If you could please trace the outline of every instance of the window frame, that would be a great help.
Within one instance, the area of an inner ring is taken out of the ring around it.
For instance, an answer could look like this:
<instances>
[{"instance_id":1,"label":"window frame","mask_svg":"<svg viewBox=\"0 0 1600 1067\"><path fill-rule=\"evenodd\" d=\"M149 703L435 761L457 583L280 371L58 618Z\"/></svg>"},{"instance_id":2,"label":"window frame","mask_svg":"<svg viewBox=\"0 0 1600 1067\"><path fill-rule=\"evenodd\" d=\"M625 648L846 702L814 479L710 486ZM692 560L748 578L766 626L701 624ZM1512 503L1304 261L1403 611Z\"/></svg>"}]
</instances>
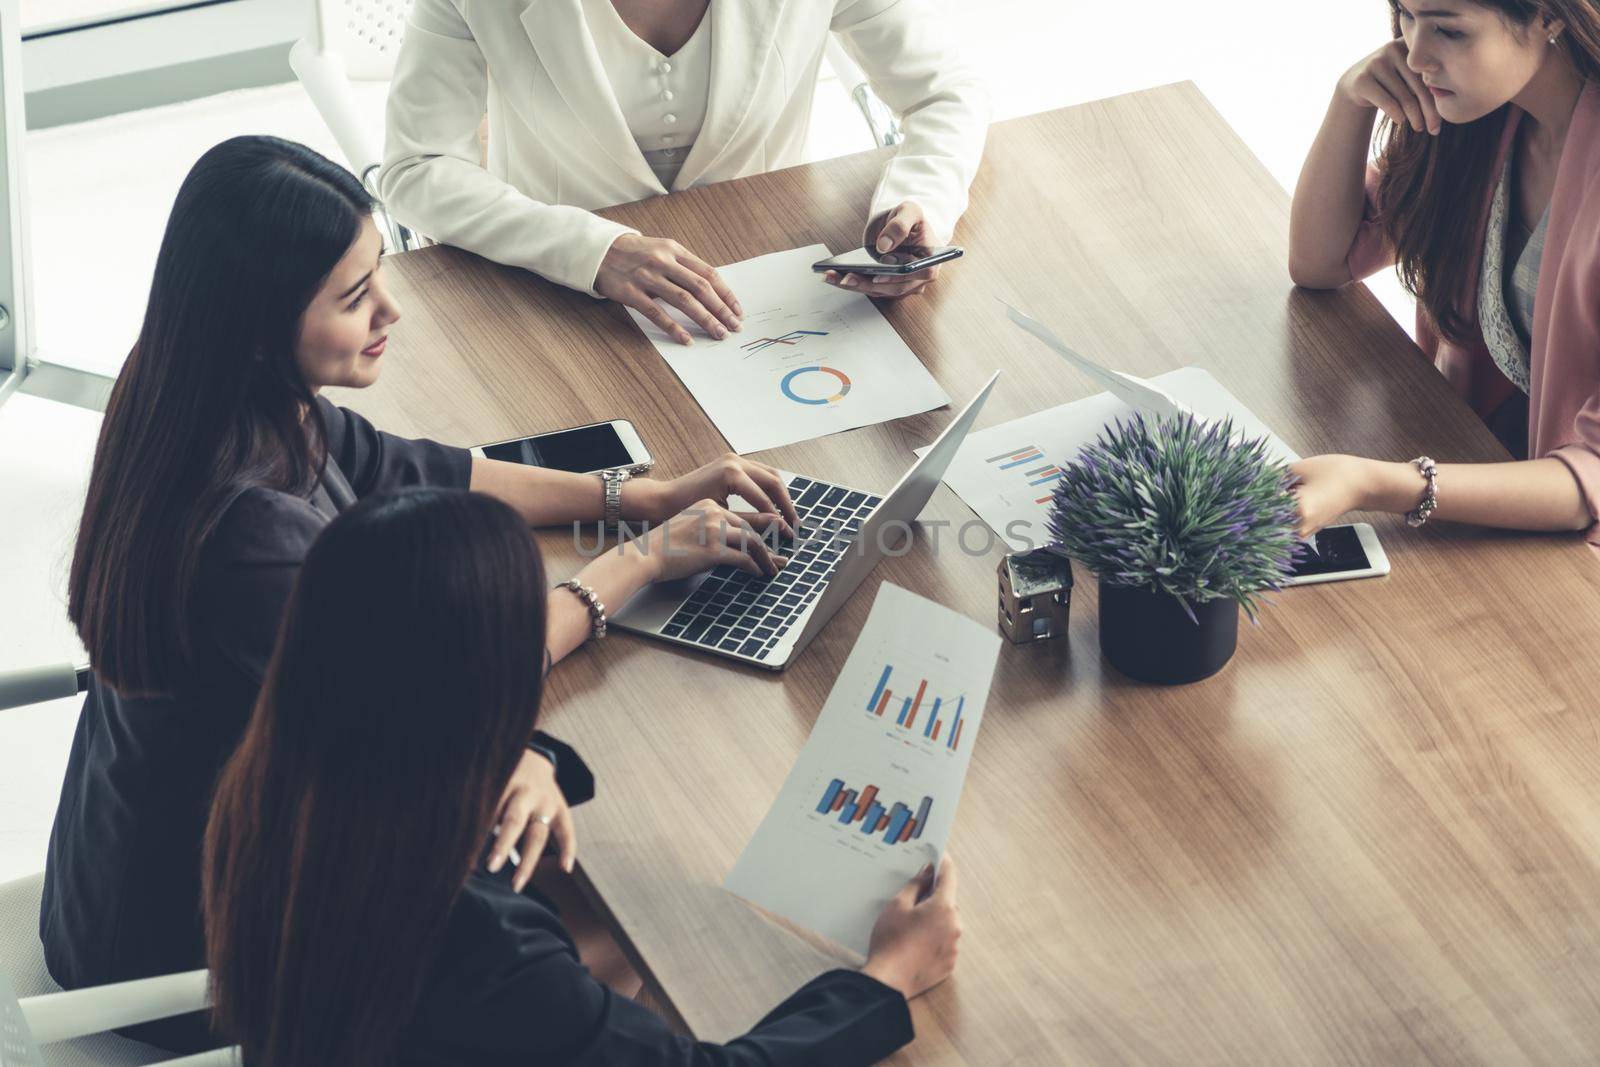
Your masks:
<instances>
[{"instance_id":1,"label":"window frame","mask_svg":"<svg viewBox=\"0 0 1600 1067\"><path fill-rule=\"evenodd\" d=\"M19 0L0 0L0 308L4 309L4 324L0 326L0 402L19 388L30 372L34 353L22 151L25 136L21 65Z\"/></svg>"},{"instance_id":2,"label":"window frame","mask_svg":"<svg viewBox=\"0 0 1600 1067\"><path fill-rule=\"evenodd\" d=\"M160 9L89 22L43 27L22 37L28 129L39 129L184 101L235 89L281 84L294 79L287 60L290 47L309 29L312 7L304 0L191 0Z\"/></svg>"}]
</instances>

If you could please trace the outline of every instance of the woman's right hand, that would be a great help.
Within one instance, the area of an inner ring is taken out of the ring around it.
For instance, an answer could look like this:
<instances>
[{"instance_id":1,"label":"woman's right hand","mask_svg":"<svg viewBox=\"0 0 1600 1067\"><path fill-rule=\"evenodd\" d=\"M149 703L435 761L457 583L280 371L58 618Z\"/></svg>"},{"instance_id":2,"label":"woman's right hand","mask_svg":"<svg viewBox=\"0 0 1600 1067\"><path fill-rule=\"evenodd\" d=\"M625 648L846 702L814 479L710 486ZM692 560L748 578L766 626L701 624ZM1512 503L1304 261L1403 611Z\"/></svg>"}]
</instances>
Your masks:
<instances>
[{"instance_id":1,"label":"woman's right hand","mask_svg":"<svg viewBox=\"0 0 1600 1067\"><path fill-rule=\"evenodd\" d=\"M930 990L950 976L955 965L962 928L955 897L957 880L954 865L947 855L938 870L936 888L922 900L933 870L931 863L890 900L876 922L871 935L868 956L862 972L900 991L908 1000Z\"/></svg>"},{"instance_id":2,"label":"woman's right hand","mask_svg":"<svg viewBox=\"0 0 1600 1067\"><path fill-rule=\"evenodd\" d=\"M634 309L680 344L693 344L690 334L662 307L658 300L676 308L713 338L720 340L742 327L742 307L715 269L674 240L625 234L615 240L602 261L593 287L600 295Z\"/></svg>"},{"instance_id":3,"label":"woman's right hand","mask_svg":"<svg viewBox=\"0 0 1600 1067\"><path fill-rule=\"evenodd\" d=\"M774 553L764 535L773 523L783 526L780 516L734 512L708 497L691 505L651 530L639 547L654 582L682 578L724 563L752 573L771 576L788 560Z\"/></svg>"},{"instance_id":4,"label":"woman's right hand","mask_svg":"<svg viewBox=\"0 0 1600 1067\"><path fill-rule=\"evenodd\" d=\"M1349 69L1339 80L1338 89L1339 96L1359 108L1375 108L1382 111L1395 125L1408 125L1415 131L1437 135L1442 127L1442 121L1433 96L1419 74L1408 66L1408 49L1403 40L1396 39L1387 43Z\"/></svg>"}]
</instances>

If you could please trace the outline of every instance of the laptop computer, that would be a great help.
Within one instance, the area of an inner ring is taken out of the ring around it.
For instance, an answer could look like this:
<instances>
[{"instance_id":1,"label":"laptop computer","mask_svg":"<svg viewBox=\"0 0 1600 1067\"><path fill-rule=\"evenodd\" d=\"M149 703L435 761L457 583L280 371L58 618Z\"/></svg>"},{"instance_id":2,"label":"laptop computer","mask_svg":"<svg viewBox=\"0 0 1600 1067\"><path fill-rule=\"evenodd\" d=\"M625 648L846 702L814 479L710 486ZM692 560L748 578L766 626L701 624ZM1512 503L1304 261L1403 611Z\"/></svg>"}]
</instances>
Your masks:
<instances>
[{"instance_id":1,"label":"laptop computer","mask_svg":"<svg viewBox=\"0 0 1600 1067\"><path fill-rule=\"evenodd\" d=\"M785 552L790 562L771 579L723 564L690 577L647 586L609 619L614 627L776 671L783 670L834 616L886 552L898 544L893 535L915 521L936 488L1000 374L997 370L947 427L921 459L916 460L886 496L784 471L800 520L799 538Z\"/></svg>"}]
</instances>

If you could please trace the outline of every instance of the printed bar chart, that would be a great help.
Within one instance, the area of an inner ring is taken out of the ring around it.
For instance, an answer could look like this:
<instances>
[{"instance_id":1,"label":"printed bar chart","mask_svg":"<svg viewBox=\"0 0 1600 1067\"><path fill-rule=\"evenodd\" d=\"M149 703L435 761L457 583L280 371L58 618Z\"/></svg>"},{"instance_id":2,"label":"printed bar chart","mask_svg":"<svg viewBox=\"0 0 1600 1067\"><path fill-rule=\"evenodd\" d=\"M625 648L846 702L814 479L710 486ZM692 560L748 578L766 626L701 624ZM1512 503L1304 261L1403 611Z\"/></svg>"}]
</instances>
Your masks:
<instances>
[{"instance_id":1,"label":"printed bar chart","mask_svg":"<svg viewBox=\"0 0 1600 1067\"><path fill-rule=\"evenodd\" d=\"M895 669L887 664L883 664L883 674L878 676L878 686L867 699L867 710L878 715L883 715L883 705L890 703L890 672Z\"/></svg>"},{"instance_id":2,"label":"printed bar chart","mask_svg":"<svg viewBox=\"0 0 1600 1067\"><path fill-rule=\"evenodd\" d=\"M957 707L952 720L952 724L946 747L952 751L958 750L962 721L962 712L964 705L964 697L958 699Z\"/></svg>"},{"instance_id":3,"label":"printed bar chart","mask_svg":"<svg viewBox=\"0 0 1600 1067\"><path fill-rule=\"evenodd\" d=\"M829 783L815 808L816 814L829 815L838 813L837 824L844 826L856 826L857 832L867 836L883 834L883 843L893 845L920 838L931 810L932 798L924 795L914 812L906 803L895 801L887 810L878 798L878 786L869 785L859 791L846 789L843 778L834 778Z\"/></svg>"},{"instance_id":4,"label":"printed bar chart","mask_svg":"<svg viewBox=\"0 0 1600 1067\"><path fill-rule=\"evenodd\" d=\"M987 458L985 462L1003 471L1031 464L1038 464L1022 472L1029 487L1042 486L1059 480L1064 473L1060 467L1048 462L1039 463L1044 459L1044 452L1036 446L1031 445L1020 449ZM1046 503L1052 499L1049 493L1035 500L1036 505Z\"/></svg>"},{"instance_id":5,"label":"printed bar chart","mask_svg":"<svg viewBox=\"0 0 1600 1067\"><path fill-rule=\"evenodd\" d=\"M901 697L895 720L895 726L911 731L921 719L920 734L926 741L942 743L943 747L953 752L958 749L962 710L964 706L964 696L957 698L954 712L948 721L940 717L941 708L948 712L949 706L943 697L933 696L927 705L929 680L919 679L914 695ZM894 669L892 664L885 664L865 708L866 713L882 719L895 693L889 684Z\"/></svg>"}]
</instances>

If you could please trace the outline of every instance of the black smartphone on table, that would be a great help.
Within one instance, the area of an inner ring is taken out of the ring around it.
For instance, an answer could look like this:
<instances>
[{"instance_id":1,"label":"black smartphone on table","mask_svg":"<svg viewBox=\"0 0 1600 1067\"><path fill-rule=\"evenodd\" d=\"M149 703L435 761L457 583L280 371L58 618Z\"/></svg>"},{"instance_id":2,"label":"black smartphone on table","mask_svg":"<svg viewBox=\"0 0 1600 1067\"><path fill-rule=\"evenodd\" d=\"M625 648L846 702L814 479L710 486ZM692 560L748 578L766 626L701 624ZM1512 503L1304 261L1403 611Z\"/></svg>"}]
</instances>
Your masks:
<instances>
[{"instance_id":1,"label":"black smartphone on table","mask_svg":"<svg viewBox=\"0 0 1600 1067\"><path fill-rule=\"evenodd\" d=\"M474 456L579 473L591 473L611 469L623 469L635 474L651 470L653 461L635 428L626 420L610 420L474 447L471 451Z\"/></svg>"},{"instance_id":2,"label":"black smartphone on table","mask_svg":"<svg viewBox=\"0 0 1600 1067\"><path fill-rule=\"evenodd\" d=\"M830 271L868 275L906 275L915 273L937 264L958 258L964 254L964 248L952 245L935 248L904 246L882 254L867 246L815 262L811 267L818 274Z\"/></svg>"}]
</instances>

